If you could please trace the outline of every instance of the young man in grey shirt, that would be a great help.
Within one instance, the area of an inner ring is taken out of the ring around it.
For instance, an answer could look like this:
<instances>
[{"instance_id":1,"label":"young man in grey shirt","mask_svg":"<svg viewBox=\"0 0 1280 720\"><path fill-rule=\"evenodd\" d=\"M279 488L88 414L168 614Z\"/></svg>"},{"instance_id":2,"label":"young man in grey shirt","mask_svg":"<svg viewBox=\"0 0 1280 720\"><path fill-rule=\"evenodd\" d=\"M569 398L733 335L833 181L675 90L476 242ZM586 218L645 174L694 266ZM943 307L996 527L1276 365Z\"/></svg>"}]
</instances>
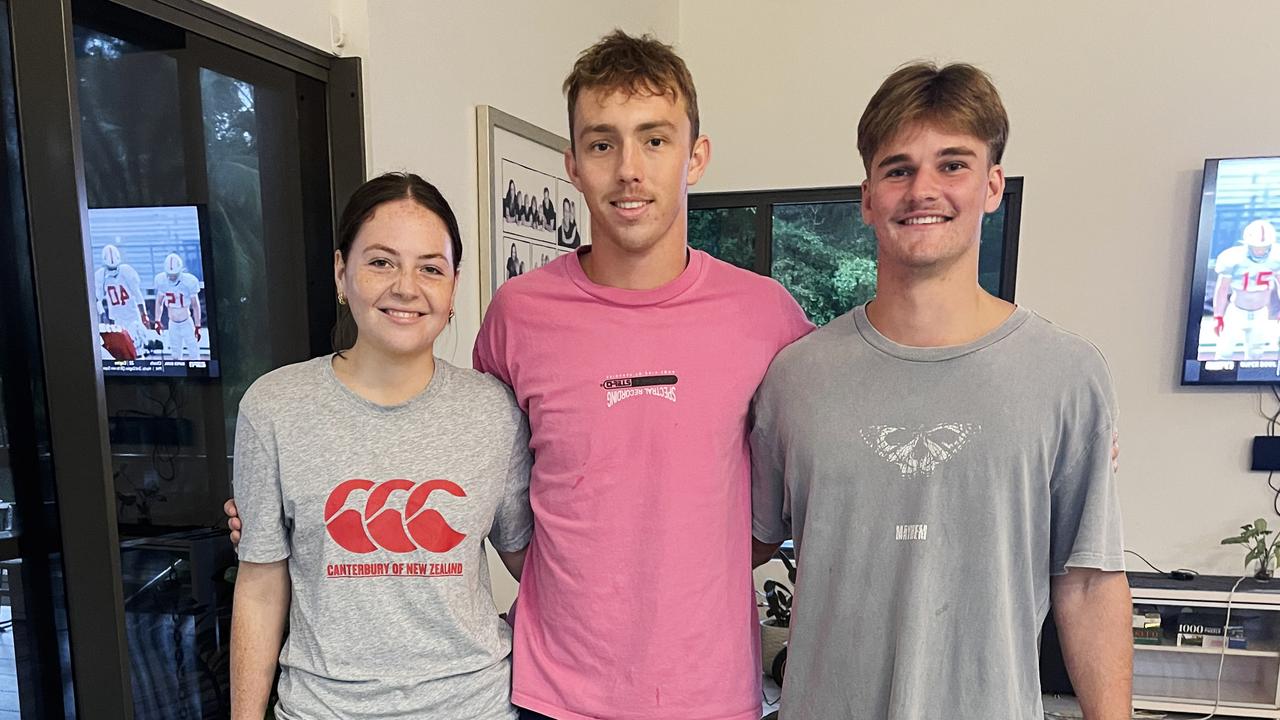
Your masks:
<instances>
[{"instance_id":1,"label":"young man in grey shirt","mask_svg":"<svg viewBox=\"0 0 1280 720\"><path fill-rule=\"evenodd\" d=\"M782 708L785 720L987 718L1038 720L1043 716L1038 681L1038 632L1051 606L1060 629L1065 659L1087 719L1129 718L1131 678L1130 597L1123 564L1120 515L1111 457L1117 410L1106 362L1092 344L982 290L977 279L981 218L999 207L1005 183L1000 161L1009 126L1001 100L985 74L969 65L914 64L893 73L873 97L859 125L858 146L869 176L863 184L862 217L877 233L879 261L877 297L784 350L775 360L756 398L752 438L754 535L767 544L795 538L800 569Z\"/></svg>"}]
</instances>

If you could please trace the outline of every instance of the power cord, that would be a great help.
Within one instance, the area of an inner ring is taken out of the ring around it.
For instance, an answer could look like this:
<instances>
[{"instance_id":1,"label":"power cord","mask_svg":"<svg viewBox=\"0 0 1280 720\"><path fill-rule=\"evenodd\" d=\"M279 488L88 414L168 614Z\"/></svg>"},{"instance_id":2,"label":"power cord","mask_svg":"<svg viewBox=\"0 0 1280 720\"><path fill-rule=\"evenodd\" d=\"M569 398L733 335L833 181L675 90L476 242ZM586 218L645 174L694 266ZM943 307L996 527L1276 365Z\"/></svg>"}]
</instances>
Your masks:
<instances>
[{"instance_id":1,"label":"power cord","mask_svg":"<svg viewBox=\"0 0 1280 720\"><path fill-rule=\"evenodd\" d=\"M1166 572L1157 567L1140 554L1134 551L1126 549L1124 552L1135 556L1157 573L1164 575Z\"/></svg>"},{"instance_id":2,"label":"power cord","mask_svg":"<svg viewBox=\"0 0 1280 720\"><path fill-rule=\"evenodd\" d=\"M1240 577L1233 586L1228 596L1225 621L1223 627L1223 634L1215 690L1214 704L1209 714L1193 720L1210 720L1216 717L1220 706L1221 699L1222 679L1229 642L1228 636L1234 595L1240 584L1249 577L1247 574Z\"/></svg>"}]
</instances>

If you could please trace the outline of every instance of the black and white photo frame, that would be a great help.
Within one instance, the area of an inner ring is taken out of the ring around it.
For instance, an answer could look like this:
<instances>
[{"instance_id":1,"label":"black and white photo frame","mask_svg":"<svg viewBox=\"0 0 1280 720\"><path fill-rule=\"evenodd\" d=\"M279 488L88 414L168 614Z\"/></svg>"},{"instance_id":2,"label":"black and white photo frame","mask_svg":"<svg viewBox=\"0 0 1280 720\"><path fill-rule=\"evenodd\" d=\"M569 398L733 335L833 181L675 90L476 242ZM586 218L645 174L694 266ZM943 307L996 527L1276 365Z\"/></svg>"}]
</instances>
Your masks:
<instances>
[{"instance_id":1,"label":"black and white photo frame","mask_svg":"<svg viewBox=\"0 0 1280 720\"><path fill-rule=\"evenodd\" d=\"M481 307L483 312L499 286L508 280L535 269L590 242L588 212L584 199L566 176L563 154L570 144L567 139L490 106L477 106L479 219L481 269Z\"/></svg>"}]
</instances>

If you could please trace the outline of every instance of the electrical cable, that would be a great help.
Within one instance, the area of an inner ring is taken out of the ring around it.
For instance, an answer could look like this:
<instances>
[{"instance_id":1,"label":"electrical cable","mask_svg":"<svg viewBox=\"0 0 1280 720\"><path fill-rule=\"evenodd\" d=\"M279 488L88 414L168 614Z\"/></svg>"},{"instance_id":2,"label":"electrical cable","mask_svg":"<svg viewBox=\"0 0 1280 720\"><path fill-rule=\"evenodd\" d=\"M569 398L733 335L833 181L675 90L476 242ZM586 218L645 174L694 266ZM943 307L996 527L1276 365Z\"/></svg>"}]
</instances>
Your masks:
<instances>
[{"instance_id":1,"label":"electrical cable","mask_svg":"<svg viewBox=\"0 0 1280 720\"><path fill-rule=\"evenodd\" d=\"M1167 573L1154 565L1140 554L1134 551L1126 549L1124 552L1135 556L1156 572L1163 575Z\"/></svg>"},{"instance_id":2,"label":"electrical cable","mask_svg":"<svg viewBox=\"0 0 1280 720\"><path fill-rule=\"evenodd\" d=\"M1217 716L1221 701L1222 679L1229 641L1228 636L1234 595L1240 584L1250 576L1244 574L1236 581L1228 595L1226 610L1226 616L1223 626L1223 634L1216 682L1214 704L1209 714L1194 720L1210 720Z\"/></svg>"}]
</instances>

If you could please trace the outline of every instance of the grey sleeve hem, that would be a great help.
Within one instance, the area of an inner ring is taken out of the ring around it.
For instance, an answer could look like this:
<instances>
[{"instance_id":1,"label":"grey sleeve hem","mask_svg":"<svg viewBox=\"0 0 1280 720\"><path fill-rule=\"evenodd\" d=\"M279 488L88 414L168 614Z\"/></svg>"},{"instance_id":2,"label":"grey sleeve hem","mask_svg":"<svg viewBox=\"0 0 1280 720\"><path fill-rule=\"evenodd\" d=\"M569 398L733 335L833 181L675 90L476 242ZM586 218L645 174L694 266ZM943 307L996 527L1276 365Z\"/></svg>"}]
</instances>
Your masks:
<instances>
[{"instance_id":1,"label":"grey sleeve hem","mask_svg":"<svg viewBox=\"0 0 1280 720\"><path fill-rule=\"evenodd\" d=\"M497 552L516 552L527 548L531 540L533 532L533 528L531 524L526 531L520 533L508 543L499 543L492 534L487 539Z\"/></svg>"},{"instance_id":2,"label":"grey sleeve hem","mask_svg":"<svg viewBox=\"0 0 1280 720\"><path fill-rule=\"evenodd\" d=\"M767 529L763 527L757 522L753 521L752 528L752 537L762 543L775 544L779 544L792 538L787 532L783 531L779 532L772 529Z\"/></svg>"},{"instance_id":3,"label":"grey sleeve hem","mask_svg":"<svg viewBox=\"0 0 1280 720\"><path fill-rule=\"evenodd\" d=\"M246 549L242 546L237 551L237 556L239 561L259 564L267 564L287 560L291 554L287 548L273 551L268 549Z\"/></svg>"},{"instance_id":4,"label":"grey sleeve hem","mask_svg":"<svg viewBox=\"0 0 1280 720\"><path fill-rule=\"evenodd\" d=\"M1051 571L1051 576L1058 576L1065 575L1071 567L1090 569L1095 569L1108 572L1124 572L1126 567L1123 555L1114 555L1110 556L1097 553L1074 553L1066 561L1054 567Z\"/></svg>"}]
</instances>

